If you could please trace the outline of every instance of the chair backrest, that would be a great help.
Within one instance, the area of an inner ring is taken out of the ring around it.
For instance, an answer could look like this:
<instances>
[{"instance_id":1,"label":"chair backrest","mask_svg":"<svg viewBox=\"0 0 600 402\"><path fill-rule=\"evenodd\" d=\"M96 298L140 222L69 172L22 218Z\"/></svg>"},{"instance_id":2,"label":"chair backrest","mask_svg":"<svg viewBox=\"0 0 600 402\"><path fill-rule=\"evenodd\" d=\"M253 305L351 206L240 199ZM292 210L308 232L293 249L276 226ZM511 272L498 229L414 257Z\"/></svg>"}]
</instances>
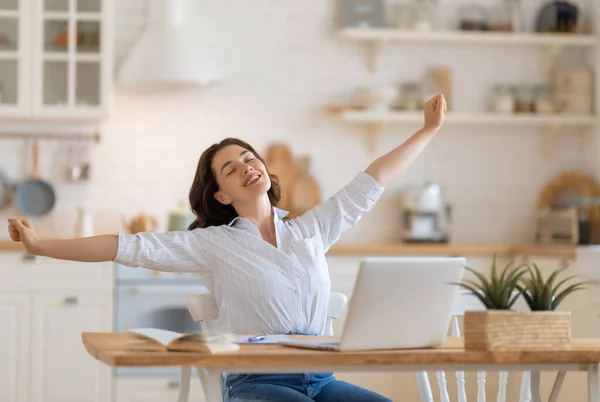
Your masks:
<instances>
[{"instance_id":1,"label":"chair backrest","mask_svg":"<svg viewBox=\"0 0 600 402\"><path fill-rule=\"evenodd\" d=\"M453 337L460 337L459 317L464 316L466 311L482 311L487 309L480 300L469 291L461 290L452 308L451 333ZM434 402L428 377L426 372L422 371L417 373L417 380L422 402ZM486 371L477 371L477 402L486 402ZM450 402L449 394L447 389L446 376L444 370L436 373L441 402ZM529 402L531 399L530 384L530 372L523 373L519 402ZM508 372L499 372L499 378L497 402L506 402L506 389L508 376ZM465 385L464 372L456 372L456 376L458 393L458 402L467 402ZM521 295L514 305L513 310L523 312L531 311ZM513 295L518 295L516 291Z\"/></svg>"},{"instance_id":2,"label":"chair backrest","mask_svg":"<svg viewBox=\"0 0 600 402\"><path fill-rule=\"evenodd\" d=\"M216 302L212 294L208 293L191 295L188 299L187 304L188 309L192 317L195 322L201 322L213 320L217 320L219 314ZM332 321L340 316L344 310L347 304L347 297L341 293L331 293L330 298L327 315L327 319L325 333L327 335L333 335L333 328Z\"/></svg>"}]
</instances>

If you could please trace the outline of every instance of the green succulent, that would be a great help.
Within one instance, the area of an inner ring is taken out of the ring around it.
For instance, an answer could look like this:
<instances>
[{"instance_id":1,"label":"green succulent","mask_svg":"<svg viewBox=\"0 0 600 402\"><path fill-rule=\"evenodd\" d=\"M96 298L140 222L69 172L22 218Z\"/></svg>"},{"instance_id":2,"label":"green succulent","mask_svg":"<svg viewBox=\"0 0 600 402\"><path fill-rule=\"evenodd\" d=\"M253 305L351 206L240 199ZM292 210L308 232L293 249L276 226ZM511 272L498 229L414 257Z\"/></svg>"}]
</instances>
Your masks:
<instances>
[{"instance_id":1,"label":"green succulent","mask_svg":"<svg viewBox=\"0 0 600 402\"><path fill-rule=\"evenodd\" d=\"M500 310L510 310L518 298L520 294L518 290L518 284L523 275L528 271L521 265L511 269L512 262L505 267L499 276L496 264L496 255L493 256L491 278L487 278L481 273L466 266L465 269L472 273L476 277L478 281L466 279L461 283L454 283L468 290L475 296L485 305L487 309Z\"/></svg>"},{"instance_id":2,"label":"green succulent","mask_svg":"<svg viewBox=\"0 0 600 402\"><path fill-rule=\"evenodd\" d=\"M518 287L524 298L532 311L554 311L558 306L566 297L574 292L585 288L589 281L581 281L567 285L567 282L577 277L574 274L562 280L555 285L555 282L561 272L568 268L568 264L550 274L548 278L544 279L540 268L534 263L530 264L526 264L528 276L522 278ZM561 290L561 286L567 287Z\"/></svg>"}]
</instances>

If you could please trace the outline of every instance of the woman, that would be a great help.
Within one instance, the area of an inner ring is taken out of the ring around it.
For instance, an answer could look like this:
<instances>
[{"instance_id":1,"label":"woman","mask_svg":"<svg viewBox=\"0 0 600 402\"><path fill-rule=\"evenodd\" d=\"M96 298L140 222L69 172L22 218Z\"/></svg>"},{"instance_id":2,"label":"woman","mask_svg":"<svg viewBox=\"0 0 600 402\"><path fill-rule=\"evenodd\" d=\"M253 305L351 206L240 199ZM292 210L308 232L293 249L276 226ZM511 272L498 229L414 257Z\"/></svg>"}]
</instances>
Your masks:
<instances>
[{"instance_id":1,"label":"woman","mask_svg":"<svg viewBox=\"0 0 600 402\"><path fill-rule=\"evenodd\" d=\"M107 235L73 239L55 239L39 238L28 220L9 219L9 234L14 241L22 241L28 252L52 258L88 262L114 261L129 266L160 270L198 273L216 300L219 310L219 320L239 334L324 334L330 291L330 280L324 252L365 213L371 210L387 184L407 168L423 150L442 125L446 106L444 95L438 95L427 102L424 109L425 121L424 127L395 149L377 159L347 185L329 199L295 219L284 221L285 211L277 209L280 193L276 177L269 174L261 158L250 145L236 139L227 139L210 147L202 154L189 196L191 206L197 218L188 231ZM307 373L303 374L231 374L224 376L224 400L229 401L323 401L388 401L386 397L336 379L331 373Z\"/></svg>"}]
</instances>

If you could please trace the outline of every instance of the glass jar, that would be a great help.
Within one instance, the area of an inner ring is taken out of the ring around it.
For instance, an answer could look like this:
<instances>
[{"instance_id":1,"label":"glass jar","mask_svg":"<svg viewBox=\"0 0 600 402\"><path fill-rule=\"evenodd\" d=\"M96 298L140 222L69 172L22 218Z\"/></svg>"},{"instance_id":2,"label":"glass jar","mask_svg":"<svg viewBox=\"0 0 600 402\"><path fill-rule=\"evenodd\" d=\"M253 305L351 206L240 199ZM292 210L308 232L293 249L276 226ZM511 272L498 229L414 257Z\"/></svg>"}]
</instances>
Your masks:
<instances>
[{"instance_id":1,"label":"glass jar","mask_svg":"<svg viewBox=\"0 0 600 402\"><path fill-rule=\"evenodd\" d=\"M408 30L413 29L413 23L416 19L416 4L403 2L402 3L391 4L392 10L392 26L397 29L404 30Z\"/></svg>"},{"instance_id":2,"label":"glass jar","mask_svg":"<svg viewBox=\"0 0 600 402\"><path fill-rule=\"evenodd\" d=\"M515 100L513 95L513 91L511 87L507 85L495 85L492 96L492 108L494 112L501 113L513 113L515 106Z\"/></svg>"},{"instance_id":3,"label":"glass jar","mask_svg":"<svg viewBox=\"0 0 600 402\"><path fill-rule=\"evenodd\" d=\"M417 82L408 82L404 84L403 83L401 92L402 96L401 108L406 111L417 111L423 109L423 103L422 90L421 85Z\"/></svg>"},{"instance_id":4,"label":"glass jar","mask_svg":"<svg viewBox=\"0 0 600 402\"><path fill-rule=\"evenodd\" d=\"M523 32L524 30L523 24L524 20L524 12L521 0L505 0L505 5L507 12L510 16L511 27L513 32Z\"/></svg>"},{"instance_id":5,"label":"glass jar","mask_svg":"<svg viewBox=\"0 0 600 402\"><path fill-rule=\"evenodd\" d=\"M519 85L516 89L515 113L532 113L534 110L533 102L534 96L534 92L531 86L525 85Z\"/></svg>"},{"instance_id":6,"label":"glass jar","mask_svg":"<svg viewBox=\"0 0 600 402\"><path fill-rule=\"evenodd\" d=\"M487 26L486 17L484 9L480 6L475 4L470 4L459 7L459 24L460 30L471 31L483 31L487 30Z\"/></svg>"},{"instance_id":7,"label":"glass jar","mask_svg":"<svg viewBox=\"0 0 600 402\"><path fill-rule=\"evenodd\" d=\"M415 0L415 18L413 22L413 29L420 31L429 31L434 30L436 19L436 14L437 12L435 4L433 0Z\"/></svg>"},{"instance_id":8,"label":"glass jar","mask_svg":"<svg viewBox=\"0 0 600 402\"><path fill-rule=\"evenodd\" d=\"M534 111L541 114L548 113L553 113L554 111L553 92L551 87L542 85L537 87L535 92L534 107Z\"/></svg>"}]
</instances>

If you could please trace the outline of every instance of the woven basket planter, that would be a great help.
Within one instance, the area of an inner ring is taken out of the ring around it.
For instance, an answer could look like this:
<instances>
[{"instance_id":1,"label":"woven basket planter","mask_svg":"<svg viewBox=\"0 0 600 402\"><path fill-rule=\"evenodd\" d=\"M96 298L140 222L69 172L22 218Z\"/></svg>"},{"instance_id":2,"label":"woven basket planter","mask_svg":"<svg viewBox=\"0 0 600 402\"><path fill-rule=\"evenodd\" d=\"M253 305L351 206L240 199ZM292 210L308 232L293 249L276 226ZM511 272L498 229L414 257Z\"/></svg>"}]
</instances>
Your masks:
<instances>
[{"instance_id":1,"label":"woven basket planter","mask_svg":"<svg viewBox=\"0 0 600 402\"><path fill-rule=\"evenodd\" d=\"M525 313L501 310L489 310L487 311L466 311L464 318L464 335L465 349L476 350L528 350L557 349L569 349L571 340L571 314L567 311L538 311Z\"/></svg>"}]
</instances>

